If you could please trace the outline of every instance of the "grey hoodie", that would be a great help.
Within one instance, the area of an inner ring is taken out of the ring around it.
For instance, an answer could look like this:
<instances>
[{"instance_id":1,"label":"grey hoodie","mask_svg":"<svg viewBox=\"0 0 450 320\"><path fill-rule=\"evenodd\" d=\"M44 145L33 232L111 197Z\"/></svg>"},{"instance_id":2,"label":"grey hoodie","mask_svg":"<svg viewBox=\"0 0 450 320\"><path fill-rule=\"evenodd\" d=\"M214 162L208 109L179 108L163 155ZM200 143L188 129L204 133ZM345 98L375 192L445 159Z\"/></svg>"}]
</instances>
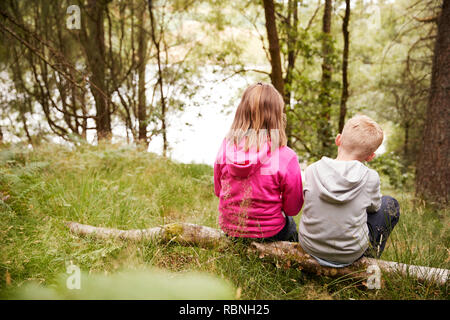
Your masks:
<instances>
[{"instance_id":1,"label":"grey hoodie","mask_svg":"<svg viewBox=\"0 0 450 320\"><path fill-rule=\"evenodd\" d=\"M304 250L312 255L331 262L342 263L351 263L360 257L368 247L367 211L372 212L377 211L381 205L380 182L378 173L357 160L349 161L338 161L324 156L322 159L312 164L305 170L305 178L304 193L305 203L299 226L299 241Z\"/></svg>"}]
</instances>

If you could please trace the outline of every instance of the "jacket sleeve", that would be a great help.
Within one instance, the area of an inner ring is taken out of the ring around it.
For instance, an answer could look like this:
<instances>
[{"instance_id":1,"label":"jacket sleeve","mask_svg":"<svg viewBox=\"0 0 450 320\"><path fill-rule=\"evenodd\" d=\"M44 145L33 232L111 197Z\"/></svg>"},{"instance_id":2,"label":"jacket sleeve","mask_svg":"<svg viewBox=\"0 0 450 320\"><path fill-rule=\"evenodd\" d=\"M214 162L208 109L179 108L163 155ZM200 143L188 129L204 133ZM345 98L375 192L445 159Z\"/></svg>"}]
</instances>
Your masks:
<instances>
[{"instance_id":1,"label":"jacket sleeve","mask_svg":"<svg viewBox=\"0 0 450 320\"><path fill-rule=\"evenodd\" d=\"M218 197L220 196L221 184L221 165L216 161L214 165L214 191L216 196Z\"/></svg>"},{"instance_id":2,"label":"jacket sleeve","mask_svg":"<svg viewBox=\"0 0 450 320\"><path fill-rule=\"evenodd\" d=\"M367 186L367 190L370 201L370 204L366 211L369 213L374 213L378 211L380 209L381 205L381 197L382 197L380 189L380 179L378 173L375 171L373 171L368 184Z\"/></svg>"},{"instance_id":3,"label":"jacket sleeve","mask_svg":"<svg viewBox=\"0 0 450 320\"><path fill-rule=\"evenodd\" d=\"M220 148L216 156L216 158L214 164L214 192L217 197L220 197L221 185L221 178L223 165L225 161L226 144L226 140L224 139Z\"/></svg>"},{"instance_id":4,"label":"jacket sleeve","mask_svg":"<svg viewBox=\"0 0 450 320\"><path fill-rule=\"evenodd\" d=\"M286 171L282 178L281 182L282 202L282 209L287 216L294 216L298 214L302 207L304 202L302 181L301 172L297 157L294 157L289 163L287 167Z\"/></svg>"}]
</instances>

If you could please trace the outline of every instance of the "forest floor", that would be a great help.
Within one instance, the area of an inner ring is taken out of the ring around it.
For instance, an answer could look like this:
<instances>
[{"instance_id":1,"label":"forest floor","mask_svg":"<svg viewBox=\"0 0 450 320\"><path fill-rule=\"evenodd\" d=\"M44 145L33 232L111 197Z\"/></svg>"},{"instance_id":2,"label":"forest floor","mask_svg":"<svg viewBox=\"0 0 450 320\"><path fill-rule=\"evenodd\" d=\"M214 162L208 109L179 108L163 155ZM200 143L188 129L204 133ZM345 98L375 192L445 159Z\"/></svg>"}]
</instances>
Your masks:
<instances>
[{"instance_id":1,"label":"forest floor","mask_svg":"<svg viewBox=\"0 0 450 320\"><path fill-rule=\"evenodd\" d=\"M229 248L224 251L194 247L185 247L174 244L133 243L116 240L97 240L74 236L64 225L64 221L74 221L86 224L124 229L146 228L173 222L188 222L217 228L217 211L218 201L213 192L213 168L207 165L177 163L131 147L115 146L86 146L70 149L52 145L45 145L33 150L12 148L0 150L0 298L7 299L13 297L17 289L30 282L38 283L43 286L53 286L66 271L66 264L71 261L85 272L93 274L113 274L119 270L142 270L152 268L178 273L194 271L208 274L229 283L239 299L449 299L448 284L442 287L429 283L421 283L409 277L383 274L383 287L378 290L370 290L353 280L312 275L293 268L286 269L248 254L241 248ZM388 242L381 259L419 265L450 269L450 220L448 210L434 211L415 199L411 193L392 190L382 176L382 193L392 195L400 201L401 217ZM298 224L300 214L295 219Z\"/></svg>"}]
</instances>

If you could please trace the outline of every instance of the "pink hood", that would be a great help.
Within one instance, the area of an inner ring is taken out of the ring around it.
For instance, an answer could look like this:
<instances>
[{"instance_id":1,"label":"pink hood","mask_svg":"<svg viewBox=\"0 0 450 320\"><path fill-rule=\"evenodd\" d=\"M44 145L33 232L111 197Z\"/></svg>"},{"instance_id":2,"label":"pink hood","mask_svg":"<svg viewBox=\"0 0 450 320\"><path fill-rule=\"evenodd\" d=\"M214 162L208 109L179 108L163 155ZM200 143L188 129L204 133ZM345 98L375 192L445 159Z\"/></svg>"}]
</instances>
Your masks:
<instances>
[{"instance_id":1,"label":"pink hood","mask_svg":"<svg viewBox=\"0 0 450 320\"><path fill-rule=\"evenodd\" d=\"M269 143L262 145L259 151L254 147L247 151L244 151L244 145L242 142L239 146L227 144L225 154L225 164L230 174L235 177L244 178L254 174L265 162L266 164L270 157Z\"/></svg>"}]
</instances>

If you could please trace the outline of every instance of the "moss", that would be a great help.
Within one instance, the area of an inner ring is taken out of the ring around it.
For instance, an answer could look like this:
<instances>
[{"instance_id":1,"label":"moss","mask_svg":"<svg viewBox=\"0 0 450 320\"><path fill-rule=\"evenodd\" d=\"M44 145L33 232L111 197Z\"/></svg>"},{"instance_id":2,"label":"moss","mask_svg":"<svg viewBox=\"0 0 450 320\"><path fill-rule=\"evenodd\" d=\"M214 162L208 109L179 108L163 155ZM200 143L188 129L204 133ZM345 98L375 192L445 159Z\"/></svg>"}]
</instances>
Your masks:
<instances>
[{"instance_id":1,"label":"moss","mask_svg":"<svg viewBox=\"0 0 450 320\"><path fill-rule=\"evenodd\" d=\"M182 234L184 229L182 224L180 223L171 223L173 224L169 224L164 227L165 235L166 240L174 239L175 237L175 240L179 239L179 238Z\"/></svg>"}]
</instances>

